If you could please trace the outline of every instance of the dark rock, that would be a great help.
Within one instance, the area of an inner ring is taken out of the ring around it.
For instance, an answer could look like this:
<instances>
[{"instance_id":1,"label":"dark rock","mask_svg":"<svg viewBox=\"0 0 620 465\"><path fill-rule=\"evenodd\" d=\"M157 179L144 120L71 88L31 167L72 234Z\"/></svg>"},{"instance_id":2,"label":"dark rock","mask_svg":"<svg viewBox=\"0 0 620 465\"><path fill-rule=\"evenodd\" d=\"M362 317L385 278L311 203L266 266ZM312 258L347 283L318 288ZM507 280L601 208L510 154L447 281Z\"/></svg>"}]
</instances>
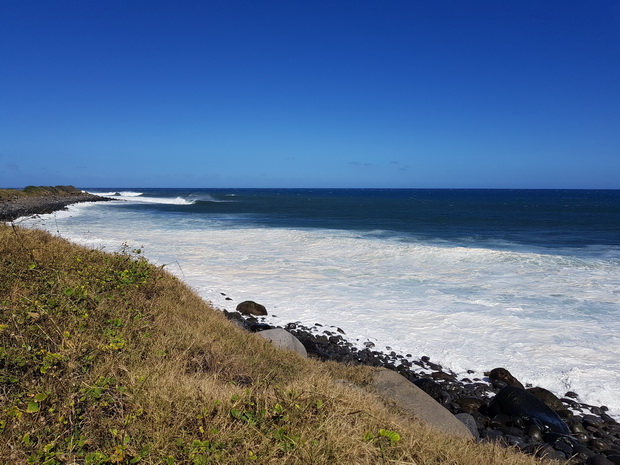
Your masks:
<instances>
[{"instance_id":1,"label":"dark rock","mask_svg":"<svg viewBox=\"0 0 620 465\"><path fill-rule=\"evenodd\" d=\"M537 442L541 442L543 440L542 429L537 425L530 425L527 429L527 435Z\"/></svg>"},{"instance_id":2,"label":"dark rock","mask_svg":"<svg viewBox=\"0 0 620 465\"><path fill-rule=\"evenodd\" d=\"M511 418L508 424L515 427L525 430L529 424L521 415L515 415L510 417Z\"/></svg>"},{"instance_id":3,"label":"dark rock","mask_svg":"<svg viewBox=\"0 0 620 465\"><path fill-rule=\"evenodd\" d=\"M604 422L602 419L596 416L592 415L584 415L582 419L582 421L585 426L589 426L593 427L597 429L603 426Z\"/></svg>"},{"instance_id":4,"label":"dark rock","mask_svg":"<svg viewBox=\"0 0 620 465\"><path fill-rule=\"evenodd\" d=\"M507 369L503 368L494 368L489 374L489 379L492 385L497 388L500 389L507 386L511 386L520 388L524 390L524 387Z\"/></svg>"},{"instance_id":5,"label":"dark rock","mask_svg":"<svg viewBox=\"0 0 620 465\"><path fill-rule=\"evenodd\" d=\"M574 413L570 410L566 409L562 409L555 412L564 420L569 420L573 418L574 417Z\"/></svg>"},{"instance_id":6,"label":"dark rock","mask_svg":"<svg viewBox=\"0 0 620 465\"><path fill-rule=\"evenodd\" d=\"M515 446L519 448L520 449L524 449L526 446L526 444L521 436L517 436L510 434L505 434L503 438L503 442L508 446Z\"/></svg>"},{"instance_id":7,"label":"dark rock","mask_svg":"<svg viewBox=\"0 0 620 465\"><path fill-rule=\"evenodd\" d=\"M504 426L497 429L502 432L504 435L508 436L508 435L521 438L524 436L523 431L518 428L506 426Z\"/></svg>"},{"instance_id":8,"label":"dark rock","mask_svg":"<svg viewBox=\"0 0 620 465\"><path fill-rule=\"evenodd\" d=\"M456 418L464 424L469 430L476 441L479 440L480 436L475 418L471 414L467 413L460 413L455 415Z\"/></svg>"},{"instance_id":9,"label":"dark rock","mask_svg":"<svg viewBox=\"0 0 620 465\"><path fill-rule=\"evenodd\" d=\"M263 323L254 323L249 326L249 331L254 332L264 331L266 330L273 329L273 326Z\"/></svg>"},{"instance_id":10,"label":"dark rock","mask_svg":"<svg viewBox=\"0 0 620 465\"><path fill-rule=\"evenodd\" d=\"M597 454L597 455L587 458L586 465L614 465L614 463L608 459L608 458L601 454Z\"/></svg>"},{"instance_id":11,"label":"dark rock","mask_svg":"<svg viewBox=\"0 0 620 465\"><path fill-rule=\"evenodd\" d=\"M472 385L474 389L474 390L479 396L486 397L487 394L492 391L491 387L486 383L484 383L477 381Z\"/></svg>"},{"instance_id":12,"label":"dark rock","mask_svg":"<svg viewBox=\"0 0 620 465\"><path fill-rule=\"evenodd\" d=\"M574 418L568 423L570 430L574 433L587 433L586 429L584 427L580 421L576 418Z\"/></svg>"},{"instance_id":13,"label":"dark rock","mask_svg":"<svg viewBox=\"0 0 620 465\"><path fill-rule=\"evenodd\" d=\"M226 310L223 310L225 317L230 321L234 323L239 327L249 332L251 324L247 322L239 312L230 312Z\"/></svg>"},{"instance_id":14,"label":"dark rock","mask_svg":"<svg viewBox=\"0 0 620 465\"><path fill-rule=\"evenodd\" d=\"M554 432L544 434L543 440L547 443L555 446L558 442L562 442L569 445L572 448L578 445L578 442L571 436Z\"/></svg>"},{"instance_id":15,"label":"dark rock","mask_svg":"<svg viewBox=\"0 0 620 465\"><path fill-rule=\"evenodd\" d=\"M253 301L244 301L237 305L236 310L240 313L244 315L249 315L261 316L269 314L264 306Z\"/></svg>"},{"instance_id":16,"label":"dark rock","mask_svg":"<svg viewBox=\"0 0 620 465\"><path fill-rule=\"evenodd\" d=\"M486 405L484 400L474 397L460 397L456 402L459 406L463 412L470 413L478 410L482 405Z\"/></svg>"},{"instance_id":17,"label":"dark rock","mask_svg":"<svg viewBox=\"0 0 620 465\"><path fill-rule=\"evenodd\" d=\"M571 456L573 453L573 449L570 445L566 443L561 441L557 441L553 446L556 450L563 452L566 456Z\"/></svg>"},{"instance_id":18,"label":"dark rock","mask_svg":"<svg viewBox=\"0 0 620 465\"><path fill-rule=\"evenodd\" d=\"M570 434L569 429L560 417L542 401L535 396L518 387L506 386L498 392L489 405L488 411L491 413L504 413L513 416L519 416L528 424L535 424L546 430L563 434Z\"/></svg>"},{"instance_id":19,"label":"dark rock","mask_svg":"<svg viewBox=\"0 0 620 465\"><path fill-rule=\"evenodd\" d=\"M431 374L431 378L438 380L450 381L454 382L457 380L455 376L444 372L442 371L436 371Z\"/></svg>"},{"instance_id":20,"label":"dark rock","mask_svg":"<svg viewBox=\"0 0 620 465\"><path fill-rule=\"evenodd\" d=\"M442 370L442 366L438 364L436 364L432 362L427 362L428 367L432 370L436 371L440 371Z\"/></svg>"},{"instance_id":21,"label":"dark rock","mask_svg":"<svg viewBox=\"0 0 620 465\"><path fill-rule=\"evenodd\" d=\"M489 426L493 428L499 428L507 425L511 420L511 416L507 414L503 413L499 413L493 417L489 423Z\"/></svg>"},{"instance_id":22,"label":"dark rock","mask_svg":"<svg viewBox=\"0 0 620 465\"><path fill-rule=\"evenodd\" d=\"M580 406L578 402L577 402L572 399L565 397L564 397L560 399L562 403L563 403L569 407L569 408L577 410L580 410Z\"/></svg>"},{"instance_id":23,"label":"dark rock","mask_svg":"<svg viewBox=\"0 0 620 465\"><path fill-rule=\"evenodd\" d=\"M535 445L533 452L536 457L553 460L559 460L563 461L566 460L566 455L563 453L556 450L548 444L543 444L539 445Z\"/></svg>"},{"instance_id":24,"label":"dark rock","mask_svg":"<svg viewBox=\"0 0 620 465\"><path fill-rule=\"evenodd\" d=\"M593 438L588 442L588 446L592 449L596 451L602 452L604 450L608 449L610 445L605 440L598 438Z\"/></svg>"},{"instance_id":25,"label":"dark rock","mask_svg":"<svg viewBox=\"0 0 620 465\"><path fill-rule=\"evenodd\" d=\"M617 454L613 454L611 455L607 455L607 459L613 463L615 465L620 465L620 454L616 455Z\"/></svg>"},{"instance_id":26,"label":"dark rock","mask_svg":"<svg viewBox=\"0 0 620 465\"><path fill-rule=\"evenodd\" d=\"M579 444L573 448L573 453L578 456L578 458L584 461L588 458L593 456L597 454L582 444Z\"/></svg>"},{"instance_id":27,"label":"dark rock","mask_svg":"<svg viewBox=\"0 0 620 465\"><path fill-rule=\"evenodd\" d=\"M582 433L573 433L573 435L572 436L578 441L585 444L586 442L587 444L590 439L590 437L588 434Z\"/></svg>"},{"instance_id":28,"label":"dark rock","mask_svg":"<svg viewBox=\"0 0 620 465\"><path fill-rule=\"evenodd\" d=\"M487 442L499 442L503 437L503 433L502 435L501 431L495 430L488 430L481 432L480 437Z\"/></svg>"},{"instance_id":29,"label":"dark rock","mask_svg":"<svg viewBox=\"0 0 620 465\"><path fill-rule=\"evenodd\" d=\"M413 381L414 384L425 392L438 402L440 403L444 403L447 397L447 393L443 389L439 383L430 379L426 378L422 378Z\"/></svg>"},{"instance_id":30,"label":"dark rock","mask_svg":"<svg viewBox=\"0 0 620 465\"><path fill-rule=\"evenodd\" d=\"M537 397L547 404L550 408L557 412L565 409L564 405L559 398L549 391L541 387L532 387L525 391Z\"/></svg>"}]
</instances>

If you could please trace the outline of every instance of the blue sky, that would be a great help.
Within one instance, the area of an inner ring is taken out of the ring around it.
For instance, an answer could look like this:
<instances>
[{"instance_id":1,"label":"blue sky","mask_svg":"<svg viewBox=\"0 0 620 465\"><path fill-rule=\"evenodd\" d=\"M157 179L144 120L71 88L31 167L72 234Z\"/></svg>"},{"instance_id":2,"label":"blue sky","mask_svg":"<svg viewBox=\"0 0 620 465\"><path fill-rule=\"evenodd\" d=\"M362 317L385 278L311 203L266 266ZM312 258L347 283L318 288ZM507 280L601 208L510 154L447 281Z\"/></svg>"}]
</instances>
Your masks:
<instances>
[{"instance_id":1,"label":"blue sky","mask_svg":"<svg viewBox=\"0 0 620 465\"><path fill-rule=\"evenodd\" d=\"M0 12L0 186L71 184L82 187L405 187L620 188L620 4L617 0L395 1L260 1L2 0Z\"/></svg>"}]
</instances>

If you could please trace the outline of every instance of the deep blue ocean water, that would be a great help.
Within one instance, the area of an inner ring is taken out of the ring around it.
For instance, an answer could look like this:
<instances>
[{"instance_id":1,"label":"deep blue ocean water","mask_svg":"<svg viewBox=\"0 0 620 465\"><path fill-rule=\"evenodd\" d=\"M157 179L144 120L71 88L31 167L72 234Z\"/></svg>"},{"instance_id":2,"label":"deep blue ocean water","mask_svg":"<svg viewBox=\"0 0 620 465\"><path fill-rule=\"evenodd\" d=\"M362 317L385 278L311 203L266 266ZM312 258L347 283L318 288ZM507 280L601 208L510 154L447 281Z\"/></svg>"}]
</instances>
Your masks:
<instances>
[{"instance_id":1,"label":"deep blue ocean water","mask_svg":"<svg viewBox=\"0 0 620 465\"><path fill-rule=\"evenodd\" d=\"M26 221L80 243L114 250L124 243L144 249L146 256L181 277L206 299L218 307L233 310L237 302L249 299L266 304L274 323L297 321L342 327L352 341L367 342L417 356L427 355L457 373L487 371L499 365L507 368L523 381L545 387L561 394L570 389L582 394L585 402L607 405L620 415L620 191L565 190L352 189L86 189L124 201L72 206L69 211Z\"/></svg>"},{"instance_id":2,"label":"deep blue ocean water","mask_svg":"<svg viewBox=\"0 0 620 465\"><path fill-rule=\"evenodd\" d=\"M126 208L152 210L171 215L208 215L232 226L251 225L259 227L341 229L414 240L442 241L464 245L492 245L506 248L521 246L554 249L570 248L581 249L595 248L611 254L620 247L620 190L511 190L489 189L137 189L146 197L182 200L193 203L158 203L130 204ZM135 190L124 189L106 190L113 194Z\"/></svg>"},{"instance_id":3,"label":"deep blue ocean water","mask_svg":"<svg viewBox=\"0 0 620 465\"><path fill-rule=\"evenodd\" d=\"M366 231L383 230L425 239L514 241L521 244L549 247L581 247L594 244L620 246L620 190L583 190L413 189L139 189L143 197L174 199L182 198L194 203L190 206L183 204L150 203L139 206L132 204L129 208L151 208L170 213L236 216L233 220L269 227L312 228L329 228ZM106 190L115 194L127 190Z\"/></svg>"}]
</instances>

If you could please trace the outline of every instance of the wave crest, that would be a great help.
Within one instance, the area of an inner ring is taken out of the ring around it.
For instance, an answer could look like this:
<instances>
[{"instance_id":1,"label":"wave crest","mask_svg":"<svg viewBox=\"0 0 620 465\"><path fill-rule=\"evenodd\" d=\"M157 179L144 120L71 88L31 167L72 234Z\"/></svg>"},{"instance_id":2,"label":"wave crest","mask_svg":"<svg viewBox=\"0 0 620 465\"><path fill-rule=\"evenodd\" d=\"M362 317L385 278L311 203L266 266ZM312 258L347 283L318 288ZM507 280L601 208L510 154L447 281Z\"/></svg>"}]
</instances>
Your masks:
<instances>
[{"instance_id":1,"label":"wave crest","mask_svg":"<svg viewBox=\"0 0 620 465\"><path fill-rule=\"evenodd\" d=\"M142 196L143 194L142 192L128 191L116 191L102 192L98 192L88 191L88 193L101 196L110 197L132 197L130 198Z\"/></svg>"}]
</instances>

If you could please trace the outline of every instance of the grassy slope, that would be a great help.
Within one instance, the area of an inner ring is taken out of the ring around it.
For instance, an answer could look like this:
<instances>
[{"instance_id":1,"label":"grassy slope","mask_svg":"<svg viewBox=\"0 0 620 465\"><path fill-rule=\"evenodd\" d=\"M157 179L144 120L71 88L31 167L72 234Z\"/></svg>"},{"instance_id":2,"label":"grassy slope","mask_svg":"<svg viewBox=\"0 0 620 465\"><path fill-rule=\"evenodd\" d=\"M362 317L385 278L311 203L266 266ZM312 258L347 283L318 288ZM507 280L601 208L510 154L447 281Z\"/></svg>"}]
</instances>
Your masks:
<instances>
[{"instance_id":1,"label":"grassy slope","mask_svg":"<svg viewBox=\"0 0 620 465\"><path fill-rule=\"evenodd\" d=\"M371 369L316 362L275 348L257 336L241 331L170 274L145 262L134 250L110 254L73 245L43 232L0 226L0 463L74 463L101 464L120 463L205 464L209 463L330 464L533 464L535 460L497 447L444 438L400 414L363 389L353 389L333 380L344 379L364 388Z\"/></svg>"},{"instance_id":2,"label":"grassy slope","mask_svg":"<svg viewBox=\"0 0 620 465\"><path fill-rule=\"evenodd\" d=\"M15 189L0 189L0 201L5 200L10 200L22 197L40 197L52 195L60 196L80 194L82 191L72 186L57 186L53 187L49 186L28 186L21 190Z\"/></svg>"}]
</instances>

